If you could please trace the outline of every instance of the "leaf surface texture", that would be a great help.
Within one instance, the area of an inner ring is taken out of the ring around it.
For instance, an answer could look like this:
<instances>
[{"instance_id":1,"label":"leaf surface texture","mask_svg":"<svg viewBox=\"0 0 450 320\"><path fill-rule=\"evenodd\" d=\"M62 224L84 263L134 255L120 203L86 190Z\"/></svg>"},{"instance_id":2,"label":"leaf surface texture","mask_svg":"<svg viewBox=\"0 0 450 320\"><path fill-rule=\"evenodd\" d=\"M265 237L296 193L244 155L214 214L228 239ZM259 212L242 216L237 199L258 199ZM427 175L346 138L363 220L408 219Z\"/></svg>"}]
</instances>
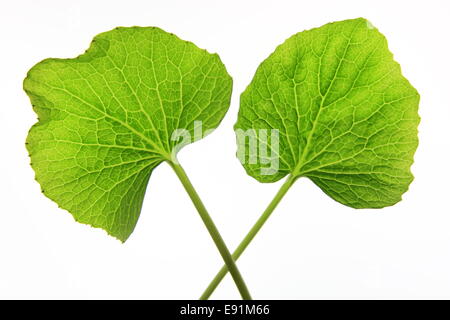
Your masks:
<instances>
[{"instance_id":1,"label":"leaf surface texture","mask_svg":"<svg viewBox=\"0 0 450 320\"><path fill-rule=\"evenodd\" d=\"M171 153L179 142L170 138L175 129L186 129L193 137L194 121L201 120L203 131L216 128L228 109L231 95L232 81L219 57L158 28L150 27L133 27L128 28L118 28L95 37L90 47L85 53L74 59L47 59L34 66L29 72L24 82L24 87L39 118L39 122L32 127L27 138L27 146L36 178L46 196L71 213L77 221L104 229L113 236L123 241L128 238L137 223L148 181L153 169L163 161L171 161Z\"/></svg>"},{"instance_id":2,"label":"leaf surface texture","mask_svg":"<svg viewBox=\"0 0 450 320\"><path fill-rule=\"evenodd\" d=\"M419 119L418 112L419 94L402 74L398 63L394 61L384 36L365 19L360 18L332 23L293 35L282 44L259 66L251 83L242 94L239 115L235 128L244 130L279 129L279 169L276 174L268 175L261 174L262 164L245 162L244 166L249 175L263 182L274 182L289 174L299 177L308 177L327 194L340 203L357 208L377 208L392 205L399 201L413 179L410 169L418 143L417 130ZM247 139L245 144L238 147L249 148Z\"/></svg>"}]
</instances>

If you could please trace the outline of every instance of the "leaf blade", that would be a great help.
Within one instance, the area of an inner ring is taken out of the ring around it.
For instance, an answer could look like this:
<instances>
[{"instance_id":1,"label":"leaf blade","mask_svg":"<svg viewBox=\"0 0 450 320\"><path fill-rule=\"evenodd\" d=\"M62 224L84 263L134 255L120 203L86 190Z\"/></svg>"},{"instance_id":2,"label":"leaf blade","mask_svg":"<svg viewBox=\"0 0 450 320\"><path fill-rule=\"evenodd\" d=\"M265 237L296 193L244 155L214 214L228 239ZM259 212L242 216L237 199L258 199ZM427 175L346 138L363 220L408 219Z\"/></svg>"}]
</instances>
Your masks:
<instances>
[{"instance_id":1,"label":"leaf blade","mask_svg":"<svg viewBox=\"0 0 450 320\"><path fill-rule=\"evenodd\" d=\"M40 120L31 129L27 138L27 147L36 176L46 196L71 213L77 221L101 228L120 240L125 241L133 231L140 213L147 184L153 169L163 161L172 161L172 152L179 142L170 136L178 128L184 129L193 137L195 121L201 120L203 132L217 127L228 109L231 96L232 81L219 57L158 28L131 27L127 28L118 28L95 37L90 47L85 53L74 59L47 59L32 67L24 81L24 88Z\"/></svg>"},{"instance_id":2,"label":"leaf blade","mask_svg":"<svg viewBox=\"0 0 450 320\"><path fill-rule=\"evenodd\" d=\"M270 176L261 175L261 163L243 163L246 172L261 182L274 182L289 174L308 177L326 193L337 201L355 208L376 208L391 205L399 201L413 179L410 169L418 142L417 131L419 120L417 112L419 97L417 92L401 74L400 66L394 61L384 36L364 18L332 23L294 35L277 48L259 67L251 83L241 95L241 107L235 128L243 130L276 129L280 130L280 169L277 174ZM246 143L237 147L248 149L250 144Z\"/></svg>"}]
</instances>

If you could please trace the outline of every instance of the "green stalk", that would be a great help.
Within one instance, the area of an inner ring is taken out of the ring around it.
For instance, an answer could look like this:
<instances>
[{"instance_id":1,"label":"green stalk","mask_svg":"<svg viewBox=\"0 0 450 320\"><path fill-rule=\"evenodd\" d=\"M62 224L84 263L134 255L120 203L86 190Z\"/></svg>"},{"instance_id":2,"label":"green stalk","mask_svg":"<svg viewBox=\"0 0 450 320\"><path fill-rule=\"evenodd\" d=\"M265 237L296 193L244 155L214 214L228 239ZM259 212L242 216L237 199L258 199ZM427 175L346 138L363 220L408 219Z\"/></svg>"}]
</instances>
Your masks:
<instances>
[{"instance_id":1,"label":"green stalk","mask_svg":"<svg viewBox=\"0 0 450 320\"><path fill-rule=\"evenodd\" d=\"M225 263L227 272L229 270L232 277L243 299L248 300L252 299L248 289L232 256L218 230L193 186L182 167L178 164L172 162L168 162L173 169L180 180L191 199L205 225L208 231L220 253Z\"/></svg>"},{"instance_id":2,"label":"green stalk","mask_svg":"<svg viewBox=\"0 0 450 320\"><path fill-rule=\"evenodd\" d=\"M267 207L263 213L233 253L232 257L236 262L238 259L245 250L268 219L281 200L290 188L293 185L297 178L291 175L290 175L281 187ZM200 298L200 300L207 300L211 295L225 276L229 270L226 264L220 270L204 292Z\"/></svg>"}]
</instances>

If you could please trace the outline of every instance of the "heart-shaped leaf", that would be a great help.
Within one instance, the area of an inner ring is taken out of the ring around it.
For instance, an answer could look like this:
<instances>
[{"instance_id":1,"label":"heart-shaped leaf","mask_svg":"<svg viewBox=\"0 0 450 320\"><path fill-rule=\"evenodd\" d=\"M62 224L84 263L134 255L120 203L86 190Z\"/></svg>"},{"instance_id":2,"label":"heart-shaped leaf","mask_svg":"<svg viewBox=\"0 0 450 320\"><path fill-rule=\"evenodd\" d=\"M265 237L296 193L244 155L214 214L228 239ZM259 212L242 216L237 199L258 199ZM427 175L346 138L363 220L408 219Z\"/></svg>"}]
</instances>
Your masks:
<instances>
[{"instance_id":1,"label":"heart-shaped leaf","mask_svg":"<svg viewBox=\"0 0 450 320\"><path fill-rule=\"evenodd\" d=\"M418 142L417 135L419 94L402 75L399 64L394 61L384 36L366 20L361 18L327 24L319 28L295 34L278 47L259 67L251 83L241 96L241 105L236 126L239 144L238 153L248 174L262 182L274 182L289 174L295 178L304 176L309 178L327 194L340 203L357 208L377 208L392 205L399 201L413 179L410 169ZM255 146L260 146L256 154Z\"/></svg>"},{"instance_id":2,"label":"heart-shaped leaf","mask_svg":"<svg viewBox=\"0 0 450 320\"><path fill-rule=\"evenodd\" d=\"M191 137L200 138L194 126L195 121L201 121L203 131L216 128L228 109L231 95L232 81L219 57L158 28L118 28L95 37L89 49L82 55L74 59L47 59L34 66L29 72L24 82L24 87L39 117L39 122L32 127L27 139L27 146L36 175L45 195L70 212L77 221L105 229L110 234L123 241L127 239L134 229L140 213L146 186L153 169L163 161L171 161L180 142L171 135L178 129L184 130Z\"/></svg>"}]
</instances>

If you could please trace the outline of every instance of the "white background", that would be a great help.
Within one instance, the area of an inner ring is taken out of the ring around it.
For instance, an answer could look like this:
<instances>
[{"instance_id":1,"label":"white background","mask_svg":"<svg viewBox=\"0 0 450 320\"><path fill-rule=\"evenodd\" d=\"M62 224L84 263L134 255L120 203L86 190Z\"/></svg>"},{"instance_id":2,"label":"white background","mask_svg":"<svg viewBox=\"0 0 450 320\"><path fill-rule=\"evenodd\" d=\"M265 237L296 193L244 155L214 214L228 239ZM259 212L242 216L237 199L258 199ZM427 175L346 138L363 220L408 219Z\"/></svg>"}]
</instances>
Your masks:
<instances>
[{"instance_id":1,"label":"white background","mask_svg":"<svg viewBox=\"0 0 450 320\"><path fill-rule=\"evenodd\" d=\"M238 263L254 298L266 299L341 298L450 298L450 219L449 200L450 95L449 22L450 6L448 1L220 1L3 1L0 5L0 140L0 298L91 298L196 299L223 263L189 199L173 172L164 164L157 168L151 177L139 223L129 240L124 244L106 235L104 231L76 223L70 214L42 195L31 168L24 144L28 129L37 119L21 86L27 70L40 60L49 57L73 57L83 52L96 34L120 26L158 26L211 52L218 52L234 80L233 98L229 112L218 130L203 140L181 150L180 160L211 213L230 249L234 249L276 192L281 184L261 184L247 176L235 156L235 140L232 128L239 108L239 95L250 81L259 63L290 35L328 22L363 16L370 20L387 38L396 60L401 63L404 74L421 94L420 115L420 143L413 168L415 179L401 202L393 207L380 210L355 210L336 203L309 181L303 178L293 187ZM233 283L228 276L212 298L240 298Z\"/></svg>"}]
</instances>

